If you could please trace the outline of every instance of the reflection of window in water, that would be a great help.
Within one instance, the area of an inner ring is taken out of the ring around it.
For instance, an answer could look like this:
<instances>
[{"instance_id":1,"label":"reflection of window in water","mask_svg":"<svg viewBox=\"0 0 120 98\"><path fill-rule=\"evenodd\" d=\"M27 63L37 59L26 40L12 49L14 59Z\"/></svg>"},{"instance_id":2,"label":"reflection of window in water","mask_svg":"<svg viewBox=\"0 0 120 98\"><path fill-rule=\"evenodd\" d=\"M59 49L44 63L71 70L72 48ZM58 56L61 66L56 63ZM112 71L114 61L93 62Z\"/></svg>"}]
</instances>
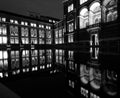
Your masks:
<instances>
[{"instance_id":1,"label":"reflection of window in water","mask_svg":"<svg viewBox=\"0 0 120 98\"><path fill-rule=\"evenodd\" d=\"M118 0L104 0L103 3L103 12L102 10L103 14L103 18L105 19L103 19L105 23L106 22L115 21L116 20L118 16L117 5Z\"/></svg>"},{"instance_id":2,"label":"reflection of window in water","mask_svg":"<svg viewBox=\"0 0 120 98\"><path fill-rule=\"evenodd\" d=\"M99 69L93 68L91 66L90 71L90 83L91 87L97 90L98 89L100 89L101 85L101 71Z\"/></svg>"},{"instance_id":3,"label":"reflection of window in water","mask_svg":"<svg viewBox=\"0 0 120 98\"><path fill-rule=\"evenodd\" d=\"M22 53L22 66L25 67L25 66L29 66L29 50L23 50Z\"/></svg>"},{"instance_id":4,"label":"reflection of window in water","mask_svg":"<svg viewBox=\"0 0 120 98\"><path fill-rule=\"evenodd\" d=\"M83 64L80 64L80 74L81 82L85 84L88 84L89 80L89 67Z\"/></svg>"},{"instance_id":5,"label":"reflection of window in water","mask_svg":"<svg viewBox=\"0 0 120 98\"><path fill-rule=\"evenodd\" d=\"M99 98L101 97L91 92L90 93L90 98Z\"/></svg>"},{"instance_id":6,"label":"reflection of window in water","mask_svg":"<svg viewBox=\"0 0 120 98\"><path fill-rule=\"evenodd\" d=\"M46 50L47 62L47 63L51 63L52 61L52 50Z\"/></svg>"},{"instance_id":7,"label":"reflection of window in water","mask_svg":"<svg viewBox=\"0 0 120 98\"><path fill-rule=\"evenodd\" d=\"M19 68L19 51L11 51L11 67L12 69Z\"/></svg>"},{"instance_id":8,"label":"reflection of window in water","mask_svg":"<svg viewBox=\"0 0 120 98\"><path fill-rule=\"evenodd\" d=\"M6 25L1 25L0 23L0 44L7 44L7 29Z\"/></svg>"},{"instance_id":9,"label":"reflection of window in water","mask_svg":"<svg viewBox=\"0 0 120 98\"><path fill-rule=\"evenodd\" d=\"M75 88L75 82L71 80L69 80L69 86L73 88Z\"/></svg>"},{"instance_id":10,"label":"reflection of window in water","mask_svg":"<svg viewBox=\"0 0 120 98\"><path fill-rule=\"evenodd\" d=\"M8 68L8 52L6 51L0 51L0 70L7 70Z\"/></svg>"},{"instance_id":11,"label":"reflection of window in water","mask_svg":"<svg viewBox=\"0 0 120 98\"><path fill-rule=\"evenodd\" d=\"M39 52L40 64L44 64L45 62L45 50L39 50Z\"/></svg>"},{"instance_id":12,"label":"reflection of window in water","mask_svg":"<svg viewBox=\"0 0 120 98\"><path fill-rule=\"evenodd\" d=\"M90 52L92 60L93 59L98 59L99 55L99 48L90 48Z\"/></svg>"},{"instance_id":13,"label":"reflection of window in water","mask_svg":"<svg viewBox=\"0 0 120 98\"><path fill-rule=\"evenodd\" d=\"M84 97L88 98L88 90L82 87L80 88L81 94L81 95L86 96ZM91 97L90 96L90 98L91 98Z\"/></svg>"},{"instance_id":14,"label":"reflection of window in water","mask_svg":"<svg viewBox=\"0 0 120 98\"><path fill-rule=\"evenodd\" d=\"M118 81L118 73L117 75L116 71L110 70L105 70L103 76L104 74L103 81L102 80L103 84L104 91L107 95L112 96L117 96L118 90L118 83L117 85Z\"/></svg>"},{"instance_id":15,"label":"reflection of window in water","mask_svg":"<svg viewBox=\"0 0 120 98\"><path fill-rule=\"evenodd\" d=\"M31 52L32 64L33 66L38 65L38 51L36 50L32 50Z\"/></svg>"}]
</instances>

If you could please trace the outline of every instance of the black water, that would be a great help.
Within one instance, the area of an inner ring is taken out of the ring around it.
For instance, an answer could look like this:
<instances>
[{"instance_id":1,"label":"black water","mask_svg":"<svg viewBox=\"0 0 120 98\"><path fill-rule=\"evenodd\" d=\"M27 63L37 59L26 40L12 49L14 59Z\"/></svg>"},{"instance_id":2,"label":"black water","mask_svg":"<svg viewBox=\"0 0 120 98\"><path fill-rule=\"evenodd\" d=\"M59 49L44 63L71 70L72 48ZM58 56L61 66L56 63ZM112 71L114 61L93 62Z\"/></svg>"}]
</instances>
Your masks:
<instances>
[{"instance_id":1,"label":"black water","mask_svg":"<svg viewBox=\"0 0 120 98\"><path fill-rule=\"evenodd\" d=\"M38 50L37 49L38 53L33 52L29 50L28 49L29 53L24 54L24 50L22 51L17 51L20 52L13 56L9 50L9 52L7 51L8 55L6 59L3 59L3 61L8 60L8 67L0 67L0 83L11 91L15 93L17 95L22 98L66 98L64 97L75 98L119 98L119 87L118 83L119 61L119 55L115 54L96 52L94 53L76 50L54 49L47 49L45 50ZM8 93L12 95L9 91L3 91L0 87L0 92L4 92L6 94ZM9 96L9 98L15 98L10 96ZM0 97L1 98L6 98L4 97Z\"/></svg>"}]
</instances>

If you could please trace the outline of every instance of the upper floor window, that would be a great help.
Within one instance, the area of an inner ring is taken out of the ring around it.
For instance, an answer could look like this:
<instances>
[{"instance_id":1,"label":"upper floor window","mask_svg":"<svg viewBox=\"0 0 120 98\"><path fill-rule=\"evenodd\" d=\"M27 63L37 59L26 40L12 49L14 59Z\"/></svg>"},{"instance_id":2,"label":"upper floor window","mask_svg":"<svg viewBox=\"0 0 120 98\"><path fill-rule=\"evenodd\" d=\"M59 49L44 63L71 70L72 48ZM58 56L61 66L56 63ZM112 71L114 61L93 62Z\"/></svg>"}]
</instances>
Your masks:
<instances>
[{"instance_id":1,"label":"upper floor window","mask_svg":"<svg viewBox=\"0 0 120 98\"><path fill-rule=\"evenodd\" d=\"M68 30L69 32L73 32L74 30L74 24L72 23L71 22L68 26Z\"/></svg>"},{"instance_id":2,"label":"upper floor window","mask_svg":"<svg viewBox=\"0 0 120 98\"><path fill-rule=\"evenodd\" d=\"M29 37L29 32L28 28L26 28L22 27L21 30L21 38L22 44L29 44L29 38L28 35Z\"/></svg>"},{"instance_id":3,"label":"upper floor window","mask_svg":"<svg viewBox=\"0 0 120 98\"><path fill-rule=\"evenodd\" d=\"M6 22L6 18L4 18L0 17L0 22Z\"/></svg>"},{"instance_id":4,"label":"upper floor window","mask_svg":"<svg viewBox=\"0 0 120 98\"><path fill-rule=\"evenodd\" d=\"M7 29L6 25L4 25L0 24L0 44L7 44L7 39L8 41L7 36Z\"/></svg>"},{"instance_id":5,"label":"upper floor window","mask_svg":"<svg viewBox=\"0 0 120 98\"><path fill-rule=\"evenodd\" d=\"M15 26L11 25L10 28L10 43L13 44L19 44L19 38L18 35L19 37L18 26Z\"/></svg>"},{"instance_id":6,"label":"upper floor window","mask_svg":"<svg viewBox=\"0 0 120 98\"><path fill-rule=\"evenodd\" d=\"M80 28L85 28L88 24L88 9L87 8L83 8L80 12Z\"/></svg>"},{"instance_id":7,"label":"upper floor window","mask_svg":"<svg viewBox=\"0 0 120 98\"><path fill-rule=\"evenodd\" d=\"M73 34L69 34L68 37L68 43L70 43L74 42L74 38Z\"/></svg>"},{"instance_id":8,"label":"upper floor window","mask_svg":"<svg viewBox=\"0 0 120 98\"><path fill-rule=\"evenodd\" d=\"M108 22L116 20L118 16L117 5L117 0L104 0L103 3L103 20L104 22Z\"/></svg>"},{"instance_id":9,"label":"upper floor window","mask_svg":"<svg viewBox=\"0 0 120 98\"><path fill-rule=\"evenodd\" d=\"M89 24L91 25L101 22L101 6L99 2L95 2L90 6L89 19Z\"/></svg>"},{"instance_id":10,"label":"upper floor window","mask_svg":"<svg viewBox=\"0 0 120 98\"><path fill-rule=\"evenodd\" d=\"M80 0L80 5L88 1L89 0Z\"/></svg>"},{"instance_id":11,"label":"upper floor window","mask_svg":"<svg viewBox=\"0 0 120 98\"><path fill-rule=\"evenodd\" d=\"M73 11L74 7L74 5L72 4L68 6L68 12L69 12Z\"/></svg>"},{"instance_id":12,"label":"upper floor window","mask_svg":"<svg viewBox=\"0 0 120 98\"><path fill-rule=\"evenodd\" d=\"M37 44L37 29L35 29L31 28L30 33L31 31L31 43L33 44Z\"/></svg>"}]
</instances>

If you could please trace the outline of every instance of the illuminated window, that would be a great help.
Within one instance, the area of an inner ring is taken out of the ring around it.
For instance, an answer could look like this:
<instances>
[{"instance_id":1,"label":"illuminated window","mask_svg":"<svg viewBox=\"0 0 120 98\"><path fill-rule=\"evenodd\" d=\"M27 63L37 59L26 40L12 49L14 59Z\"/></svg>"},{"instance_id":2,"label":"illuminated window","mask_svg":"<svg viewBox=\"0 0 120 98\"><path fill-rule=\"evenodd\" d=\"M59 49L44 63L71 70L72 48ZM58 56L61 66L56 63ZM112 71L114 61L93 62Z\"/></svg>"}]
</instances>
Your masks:
<instances>
[{"instance_id":1,"label":"illuminated window","mask_svg":"<svg viewBox=\"0 0 120 98\"><path fill-rule=\"evenodd\" d=\"M32 62L32 66L34 66L38 65L38 51L36 50L31 50L31 56Z\"/></svg>"},{"instance_id":2,"label":"illuminated window","mask_svg":"<svg viewBox=\"0 0 120 98\"><path fill-rule=\"evenodd\" d=\"M40 61L40 65L46 64L45 63L45 50L39 50L39 56L40 60L38 61Z\"/></svg>"},{"instance_id":3,"label":"illuminated window","mask_svg":"<svg viewBox=\"0 0 120 98\"><path fill-rule=\"evenodd\" d=\"M33 27L37 27L37 24L33 23L31 23L30 26Z\"/></svg>"},{"instance_id":4,"label":"illuminated window","mask_svg":"<svg viewBox=\"0 0 120 98\"><path fill-rule=\"evenodd\" d=\"M19 68L19 51L11 51L11 67L12 69Z\"/></svg>"},{"instance_id":5,"label":"illuminated window","mask_svg":"<svg viewBox=\"0 0 120 98\"><path fill-rule=\"evenodd\" d=\"M46 33L46 44L52 44L52 34L51 30L47 30Z\"/></svg>"},{"instance_id":6,"label":"illuminated window","mask_svg":"<svg viewBox=\"0 0 120 98\"><path fill-rule=\"evenodd\" d=\"M86 2L87 1L89 0L80 0L80 5Z\"/></svg>"},{"instance_id":7,"label":"illuminated window","mask_svg":"<svg viewBox=\"0 0 120 98\"><path fill-rule=\"evenodd\" d=\"M69 34L68 37L68 43L70 43L74 42L74 39L73 34Z\"/></svg>"},{"instance_id":8,"label":"illuminated window","mask_svg":"<svg viewBox=\"0 0 120 98\"><path fill-rule=\"evenodd\" d=\"M31 31L31 44L37 44L38 43L37 38L37 29L35 29L31 28L30 33Z\"/></svg>"},{"instance_id":9,"label":"illuminated window","mask_svg":"<svg viewBox=\"0 0 120 98\"><path fill-rule=\"evenodd\" d=\"M52 50L46 50L46 57L47 63L52 63Z\"/></svg>"},{"instance_id":10,"label":"illuminated window","mask_svg":"<svg viewBox=\"0 0 120 98\"><path fill-rule=\"evenodd\" d=\"M101 22L101 6L99 2L95 2L91 4L93 5L90 6L89 19L89 24L91 25L96 24Z\"/></svg>"},{"instance_id":11,"label":"illuminated window","mask_svg":"<svg viewBox=\"0 0 120 98\"><path fill-rule=\"evenodd\" d=\"M45 31L40 29L39 32L39 44L44 44L45 43L44 38L45 40Z\"/></svg>"},{"instance_id":12,"label":"illuminated window","mask_svg":"<svg viewBox=\"0 0 120 98\"><path fill-rule=\"evenodd\" d=\"M104 0L103 3L103 16L104 20L103 18L104 22L116 21L114 20L116 20L118 16L117 5L118 0Z\"/></svg>"},{"instance_id":13,"label":"illuminated window","mask_svg":"<svg viewBox=\"0 0 120 98\"><path fill-rule=\"evenodd\" d=\"M63 29L61 28L58 30L59 29L55 30L55 44L63 44L64 42L64 36Z\"/></svg>"},{"instance_id":14,"label":"illuminated window","mask_svg":"<svg viewBox=\"0 0 120 98\"><path fill-rule=\"evenodd\" d=\"M18 26L12 26L11 24L10 29L10 43L13 44L19 44L19 37L17 36L19 36L18 32L19 34L18 30Z\"/></svg>"},{"instance_id":15,"label":"illuminated window","mask_svg":"<svg viewBox=\"0 0 120 98\"><path fill-rule=\"evenodd\" d=\"M65 64L65 59L64 57L65 53L64 55L64 50L60 50L56 49L55 52L56 63L63 64Z\"/></svg>"},{"instance_id":16,"label":"illuminated window","mask_svg":"<svg viewBox=\"0 0 120 98\"><path fill-rule=\"evenodd\" d=\"M30 35L28 33L28 31L29 33L28 28L26 28L22 27L21 30L21 36L22 44L29 44L29 39L28 35Z\"/></svg>"},{"instance_id":17,"label":"illuminated window","mask_svg":"<svg viewBox=\"0 0 120 98\"><path fill-rule=\"evenodd\" d=\"M24 67L28 67L29 65L29 60L30 62L29 57L29 50L23 50L22 53L22 66Z\"/></svg>"},{"instance_id":18,"label":"illuminated window","mask_svg":"<svg viewBox=\"0 0 120 98\"><path fill-rule=\"evenodd\" d=\"M74 5L72 4L68 6L68 13L74 10Z\"/></svg>"},{"instance_id":19,"label":"illuminated window","mask_svg":"<svg viewBox=\"0 0 120 98\"><path fill-rule=\"evenodd\" d=\"M6 25L1 25L0 23L0 44L7 44L7 29Z\"/></svg>"},{"instance_id":20,"label":"illuminated window","mask_svg":"<svg viewBox=\"0 0 120 98\"><path fill-rule=\"evenodd\" d=\"M68 58L72 60L74 60L74 51L68 51Z\"/></svg>"},{"instance_id":21,"label":"illuminated window","mask_svg":"<svg viewBox=\"0 0 120 98\"><path fill-rule=\"evenodd\" d=\"M73 32L74 30L74 24L72 23L71 22L68 26L68 30L69 32Z\"/></svg>"},{"instance_id":22,"label":"illuminated window","mask_svg":"<svg viewBox=\"0 0 120 98\"><path fill-rule=\"evenodd\" d=\"M7 70L8 68L8 52L6 51L0 51L0 70Z\"/></svg>"},{"instance_id":23,"label":"illuminated window","mask_svg":"<svg viewBox=\"0 0 120 98\"><path fill-rule=\"evenodd\" d=\"M99 39L98 34L91 34L90 39L90 44L91 46L95 45L99 45Z\"/></svg>"},{"instance_id":24,"label":"illuminated window","mask_svg":"<svg viewBox=\"0 0 120 98\"><path fill-rule=\"evenodd\" d=\"M86 28L87 25L88 27L88 9L87 8L83 8L80 12L80 28Z\"/></svg>"}]
</instances>

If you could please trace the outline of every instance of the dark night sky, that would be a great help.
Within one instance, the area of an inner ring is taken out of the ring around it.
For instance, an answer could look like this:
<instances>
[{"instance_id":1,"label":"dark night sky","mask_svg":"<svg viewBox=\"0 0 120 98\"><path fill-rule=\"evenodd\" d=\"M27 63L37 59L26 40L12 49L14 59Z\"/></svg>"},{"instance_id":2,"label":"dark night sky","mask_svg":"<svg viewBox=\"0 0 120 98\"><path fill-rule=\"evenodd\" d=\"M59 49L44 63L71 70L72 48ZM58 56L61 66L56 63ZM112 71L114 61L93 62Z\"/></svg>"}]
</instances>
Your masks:
<instances>
[{"instance_id":1,"label":"dark night sky","mask_svg":"<svg viewBox=\"0 0 120 98\"><path fill-rule=\"evenodd\" d=\"M24 15L28 15L28 11L31 11L39 13L42 15L47 16L51 16L57 18L62 18L63 16L63 9L62 0L0 0L0 10L3 10L16 13Z\"/></svg>"}]
</instances>

